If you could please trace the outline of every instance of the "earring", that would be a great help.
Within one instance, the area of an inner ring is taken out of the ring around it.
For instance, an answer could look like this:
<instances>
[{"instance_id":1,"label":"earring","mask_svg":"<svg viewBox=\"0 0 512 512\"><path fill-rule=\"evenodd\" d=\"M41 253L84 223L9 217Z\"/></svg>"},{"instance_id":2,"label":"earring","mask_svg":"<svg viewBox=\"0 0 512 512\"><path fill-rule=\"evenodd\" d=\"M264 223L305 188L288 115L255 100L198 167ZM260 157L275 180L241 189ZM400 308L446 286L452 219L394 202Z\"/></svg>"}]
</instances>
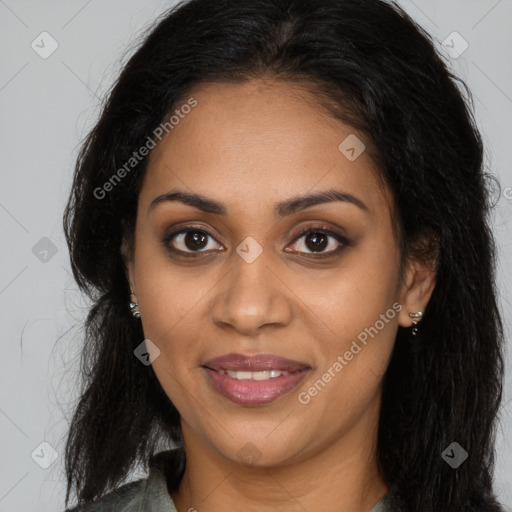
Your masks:
<instances>
[{"instance_id":1,"label":"earring","mask_svg":"<svg viewBox=\"0 0 512 512\"><path fill-rule=\"evenodd\" d=\"M419 321L421 321L422 315L423 317L423 312L419 312L415 313L410 313L409 316L414 319L418 319L417 321L413 320L413 324L412 333L413 336L417 335L418 329L417 325Z\"/></svg>"},{"instance_id":2,"label":"earring","mask_svg":"<svg viewBox=\"0 0 512 512\"><path fill-rule=\"evenodd\" d=\"M140 312L138 308L139 304L136 302L130 301L130 302L129 306L133 316L136 318L140 318ZM133 296L133 293L132 294Z\"/></svg>"}]
</instances>

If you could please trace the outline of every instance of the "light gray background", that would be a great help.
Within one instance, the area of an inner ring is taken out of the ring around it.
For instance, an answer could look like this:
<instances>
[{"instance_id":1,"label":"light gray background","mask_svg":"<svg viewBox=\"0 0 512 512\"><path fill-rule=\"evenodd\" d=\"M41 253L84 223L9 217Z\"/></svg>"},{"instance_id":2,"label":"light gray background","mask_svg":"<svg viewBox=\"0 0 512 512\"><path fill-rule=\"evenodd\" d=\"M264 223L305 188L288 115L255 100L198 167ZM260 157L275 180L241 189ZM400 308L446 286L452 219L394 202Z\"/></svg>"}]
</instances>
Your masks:
<instances>
[{"instance_id":1,"label":"light gray background","mask_svg":"<svg viewBox=\"0 0 512 512\"><path fill-rule=\"evenodd\" d=\"M173 3L159 0L120 1L49 0L42 2L15 0L0 0L0 42L2 48L0 74L1 141L0 220L1 233L0 304L3 356L0 360L2 383L0 391L0 512L64 511L63 451L66 428L72 412L71 405L77 393L76 372L82 332L80 325L88 305L80 296L71 277L61 220L79 144L98 116L100 100L110 86L140 31ZM467 81L475 97L476 117L487 145L487 166L500 179L503 189L494 216L494 227L500 251L499 273L500 301L509 340L511 331L512 187L510 140L510 118L512 114L512 0L401 0L400 4L438 40L440 48L447 37L456 30L470 46L459 58L447 57L457 74ZM507 375L497 446L496 488L502 501L512 510L512 455L511 380ZM30 46L44 30L58 42L58 50L44 60ZM53 255L34 254L32 248L46 236L58 251ZM45 470L34 461L50 462L51 448L41 442L49 443L56 452L56 460ZM460 50L462 46L453 37L446 42ZM511 367L511 358L507 351L508 374Z\"/></svg>"}]
</instances>

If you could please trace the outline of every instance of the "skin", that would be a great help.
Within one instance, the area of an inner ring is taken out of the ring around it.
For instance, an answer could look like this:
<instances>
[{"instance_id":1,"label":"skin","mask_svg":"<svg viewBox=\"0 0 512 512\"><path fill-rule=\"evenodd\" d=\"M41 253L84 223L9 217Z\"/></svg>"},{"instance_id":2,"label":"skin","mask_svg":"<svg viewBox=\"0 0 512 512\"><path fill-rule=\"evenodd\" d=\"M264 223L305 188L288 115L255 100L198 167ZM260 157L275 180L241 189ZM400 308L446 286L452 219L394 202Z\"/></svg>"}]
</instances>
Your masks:
<instances>
[{"instance_id":1,"label":"skin","mask_svg":"<svg viewBox=\"0 0 512 512\"><path fill-rule=\"evenodd\" d=\"M138 302L145 336L158 346L160 352L152 367L167 395L180 412L187 459L186 473L172 497L179 512L228 510L267 511L369 511L388 490L377 468L376 451L382 380L390 358L398 326L412 326L411 312L424 311L435 285L435 271L418 261L409 260L401 277L399 271L400 254L393 234L389 195L379 185L376 167L367 152L350 162L337 147L351 133L363 141L365 136L327 114L299 85L262 79L242 84L207 84L191 93L199 104L153 149L139 199L134 254L122 247L133 297ZM213 389L202 366L208 359L233 352L245 354L272 353L308 364L312 369L295 390L268 404L250 407L233 403ZM374 325L396 302L403 307L307 405L300 402L297 395L309 389L348 349L364 329ZM331 189L342 190L364 201L367 210L347 202L326 202L282 218L275 216L274 205L289 198ZM206 213L179 202L165 202L150 210L152 199L173 189L202 194L226 205L227 216ZM169 244L188 253L204 252L197 258L172 255L162 241L165 235L181 228L188 223L210 234L201 250L176 237ZM338 255L316 260L311 237L296 238L303 228L323 225L349 239L345 247L329 235L319 254L343 247ZM247 237L251 236L263 251L250 265L235 250ZM254 451L253 464L240 458L241 449ZM291 247L301 255L284 251Z\"/></svg>"}]
</instances>

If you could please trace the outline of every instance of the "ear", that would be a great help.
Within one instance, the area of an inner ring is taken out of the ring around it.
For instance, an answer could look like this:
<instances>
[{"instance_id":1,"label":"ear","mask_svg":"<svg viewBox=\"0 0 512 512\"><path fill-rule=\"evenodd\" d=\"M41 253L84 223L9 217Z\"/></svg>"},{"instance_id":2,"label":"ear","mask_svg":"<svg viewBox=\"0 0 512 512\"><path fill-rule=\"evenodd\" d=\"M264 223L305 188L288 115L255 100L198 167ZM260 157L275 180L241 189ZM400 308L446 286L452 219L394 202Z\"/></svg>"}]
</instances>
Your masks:
<instances>
[{"instance_id":1,"label":"ear","mask_svg":"<svg viewBox=\"0 0 512 512\"><path fill-rule=\"evenodd\" d=\"M120 252L123 260L125 271L126 276L130 289L135 297L134 298L135 302L137 302L136 298L137 294L136 286L135 281L133 250L130 246L126 239L123 239L120 249Z\"/></svg>"},{"instance_id":2,"label":"ear","mask_svg":"<svg viewBox=\"0 0 512 512\"><path fill-rule=\"evenodd\" d=\"M424 312L435 287L437 273L434 265L421 262L417 260L412 260L407 263L403 278L403 282L400 294L400 303L403 307L398 316L400 326L405 327L409 327L413 325L414 319L409 316L410 313Z\"/></svg>"}]
</instances>

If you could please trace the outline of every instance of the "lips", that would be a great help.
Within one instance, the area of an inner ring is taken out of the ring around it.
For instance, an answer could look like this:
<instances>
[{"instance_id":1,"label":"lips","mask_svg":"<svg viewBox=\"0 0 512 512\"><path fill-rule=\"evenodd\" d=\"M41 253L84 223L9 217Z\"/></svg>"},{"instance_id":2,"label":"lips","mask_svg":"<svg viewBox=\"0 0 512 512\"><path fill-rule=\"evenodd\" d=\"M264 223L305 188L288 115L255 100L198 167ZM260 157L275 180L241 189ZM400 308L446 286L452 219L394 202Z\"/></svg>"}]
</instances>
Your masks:
<instances>
[{"instance_id":1,"label":"lips","mask_svg":"<svg viewBox=\"0 0 512 512\"><path fill-rule=\"evenodd\" d=\"M224 397L237 404L247 406L254 406L266 404L275 400L280 397L289 393L296 388L311 368L307 364L269 354L262 354L251 356L246 356L238 354L228 354L207 361L203 366L209 381L213 388Z\"/></svg>"},{"instance_id":2,"label":"lips","mask_svg":"<svg viewBox=\"0 0 512 512\"><path fill-rule=\"evenodd\" d=\"M261 354L250 356L246 356L239 354L227 354L207 361L203 366L216 371L222 370L254 372L276 370L289 372L291 373L311 368L306 364L293 360L284 358L271 354Z\"/></svg>"}]
</instances>

